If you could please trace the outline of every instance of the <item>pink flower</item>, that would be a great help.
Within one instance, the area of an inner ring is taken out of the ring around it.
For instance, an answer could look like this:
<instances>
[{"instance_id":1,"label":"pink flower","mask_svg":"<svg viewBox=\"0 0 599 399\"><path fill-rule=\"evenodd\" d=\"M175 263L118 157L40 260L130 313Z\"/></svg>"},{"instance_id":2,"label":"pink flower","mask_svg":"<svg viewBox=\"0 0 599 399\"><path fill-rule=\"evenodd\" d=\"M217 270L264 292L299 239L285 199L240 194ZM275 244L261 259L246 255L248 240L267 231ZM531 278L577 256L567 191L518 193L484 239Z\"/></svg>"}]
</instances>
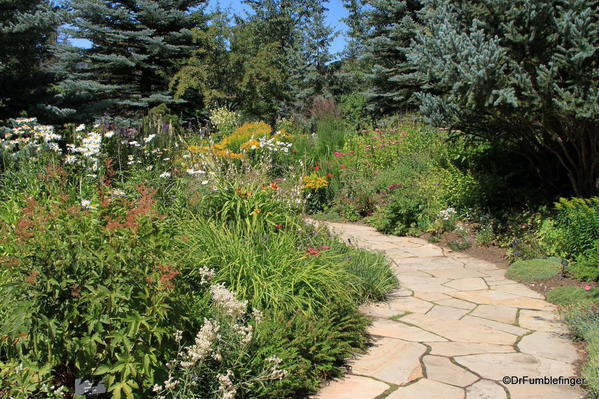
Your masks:
<instances>
[{"instance_id":1,"label":"pink flower","mask_svg":"<svg viewBox=\"0 0 599 399\"><path fill-rule=\"evenodd\" d=\"M323 245L319 247L323 250L328 250L332 247L329 246Z\"/></svg>"},{"instance_id":2,"label":"pink flower","mask_svg":"<svg viewBox=\"0 0 599 399\"><path fill-rule=\"evenodd\" d=\"M336 157L340 157L341 155L341 153L339 152L334 152L334 154Z\"/></svg>"},{"instance_id":3,"label":"pink flower","mask_svg":"<svg viewBox=\"0 0 599 399\"><path fill-rule=\"evenodd\" d=\"M585 287L584 285L584 289L587 291L591 290L592 287L590 285L586 285Z\"/></svg>"}]
</instances>

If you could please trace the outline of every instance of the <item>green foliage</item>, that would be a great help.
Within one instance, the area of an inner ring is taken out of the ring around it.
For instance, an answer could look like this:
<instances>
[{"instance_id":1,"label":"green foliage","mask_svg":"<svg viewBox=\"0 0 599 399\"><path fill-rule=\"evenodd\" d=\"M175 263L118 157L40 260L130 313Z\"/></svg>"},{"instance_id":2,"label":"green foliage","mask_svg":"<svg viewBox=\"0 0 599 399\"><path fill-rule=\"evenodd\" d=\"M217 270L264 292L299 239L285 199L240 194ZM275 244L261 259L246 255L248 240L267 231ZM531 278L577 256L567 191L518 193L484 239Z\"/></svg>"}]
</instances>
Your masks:
<instances>
[{"instance_id":1,"label":"green foliage","mask_svg":"<svg viewBox=\"0 0 599 399\"><path fill-rule=\"evenodd\" d=\"M368 88L367 95L371 108L379 114L386 114L399 111L406 111L414 107L414 100L413 95L419 88L419 82L414 76L414 67L406 60L406 49L419 29L418 22L418 13L422 6L421 1L413 0L368 0L363 2L369 6L366 10L368 29L365 33L366 38L363 58L369 67L367 76Z\"/></svg>"},{"instance_id":2,"label":"green foliage","mask_svg":"<svg viewBox=\"0 0 599 399\"><path fill-rule=\"evenodd\" d=\"M583 304L579 306L575 306L567 311L565 315L565 320L573 332L581 339L586 341L588 354L586 362L582 368L582 375L586 380L587 385L586 388L591 397L599 398L599 308L596 304Z\"/></svg>"},{"instance_id":3,"label":"green foliage","mask_svg":"<svg viewBox=\"0 0 599 399\"><path fill-rule=\"evenodd\" d=\"M570 199L560 198L559 202L555 204L556 216L555 215L556 228L560 233L559 244L561 251L569 256L575 257L581 255L586 251L592 248L595 240L599 240L599 197L595 197L590 199L574 198Z\"/></svg>"},{"instance_id":4,"label":"green foliage","mask_svg":"<svg viewBox=\"0 0 599 399\"><path fill-rule=\"evenodd\" d=\"M403 189L399 189L394 191L388 203L383 207L378 209L376 213L368 219L376 229L384 233L400 235L415 235L426 229L431 220L431 215L427 213L427 202L426 198L418 193Z\"/></svg>"},{"instance_id":5,"label":"green foliage","mask_svg":"<svg viewBox=\"0 0 599 399\"><path fill-rule=\"evenodd\" d=\"M599 165L590 161L597 158L597 141L596 133L599 119L598 61L595 55L599 46L596 33L599 25L596 1L577 0L565 3L560 0L543 0L497 1L482 7L478 1L449 2L437 0L425 0L421 21L424 27L418 31L407 52L408 63L417 70L416 76L422 83L418 97L423 114L437 126L450 127L474 136L488 138L496 147L510 143L527 156L532 170L538 171L547 181L558 180L566 174L567 182L578 196L590 196L597 192L596 181L599 175ZM556 175L556 164L562 169Z\"/></svg>"},{"instance_id":6,"label":"green foliage","mask_svg":"<svg viewBox=\"0 0 599 399\"><path fill-rule=\"evenodd\" d=\"M572 286L564 286L562 287L557 287L548 292L546 296L547 300L550 302L560 306L565 306L581 304L587 302L599 301L599 289L586 290L580 287Z\"/></svg>"},{"instance_id":7,"label":"green foliage","mask_svg":"<svg viewBox=\"0 0 599 399\"><path fill-rule=\"evenodd\" d=\"M43 66L49 60L51 47L56 41L56 29L62 22L63 16L51 1L43 0L3 0L0 12L0 120L19 116L21 112L27 112L40 117L43 113L39 106L47 99L52 77Z\"/></svg>"},{"instance_id":8,"label":"green foliage","mask_svg":"<svg viewBox=\"0 0 599 399\"><path fill-rule=\"evenodd\" d=\"M366 97L360 93L350 93L342 96L340 106L343 118L356 129L360 129L366 127L370 120L366 107Z\"/></svg>"},{"instance_id":9,"label":"green foliage","mask_svg":"<svg viewBox=\"0 0 599 399\"><path fill-rule=\"evenodd\" d=\"M507 277L518 281L531 282L542 279L554 277L560 273L562 269L562 266L559 258L548 258L546 259L541 259L523 260L515 262L511 264L506 275Z\"/></svg>"},{"instance_id":10,"label":"green foliage","mask_svg":"<svg viewBox=\"0 0 599 399\"><path fill-rule=\"evenodd\" d=\"M55 52L56 61L53 66L60 77L58 85L61 113L70 113L71 120L77 119L85 121L107 112L118 112L120 117L131 117L161 103L174 105L175 101L169 92L169 80L179 67L181 60L189 56L192 50L192 28L196 28L204 23L202 0L177 1L173 0L157 0L114 3L107 0L75 0L68 3L72 14L72 27L64 31L72 39L82 39L91 41L93 45L89 48L83 49L60 43Z\"/></svg>"},{"instance_id":11,"label":"green foliage","mask_svg":"<svg viewBox=\"0 0 599 399\"><path fill-rule=\"evenodd\" d=\"M580 281L588 281L590 280L599 281L599 240L595 240L593 247L589 249L583 254L577 258L575 263L571 266L570 270Z\"/></svg>"},{"instance_id":12,"label":"green foliage","mask_svg":"<svg viewBox=\"0 0 599 399\"><path fill-rule=\"evenodd\" d=\"M153 208L153 189L138 187L138 198L134 201L108 196L101 190L95 200L81 203L65 184L64 175L58 170L47 178L47 185L55 185L56 195L41 194L36 198L30 198L17 214L6 213L10 210L3 206L3 221L8 237L1 245L3 264L10 269L8 279L2 287L1 321L0 328L5 339L0 348L4 357L29 359L50 368L58 382L66 384L70 375L103 379L116 398L117 391L132 397L131 391L146 392L161 374L164 357L169 354L168 337L172 331L173 322L181 326L181 321L174 318L181 303L186 291L179 291L175 279L181 271L171 264L168 255L169 245L175 238Z\"/></svg>"}]
</instances>

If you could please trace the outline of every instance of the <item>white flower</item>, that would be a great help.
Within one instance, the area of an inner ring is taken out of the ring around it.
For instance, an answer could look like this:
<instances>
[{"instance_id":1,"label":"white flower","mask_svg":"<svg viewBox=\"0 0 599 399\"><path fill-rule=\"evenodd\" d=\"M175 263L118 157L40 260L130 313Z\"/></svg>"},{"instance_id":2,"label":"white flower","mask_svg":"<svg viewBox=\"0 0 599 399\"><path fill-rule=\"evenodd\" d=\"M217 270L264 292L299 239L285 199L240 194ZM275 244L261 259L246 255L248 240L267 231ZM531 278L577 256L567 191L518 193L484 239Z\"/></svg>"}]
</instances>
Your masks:
<instances>
[{"instance_id":1,"label":"white flower","mask_svg":"<svg viewBox=\"0 0 599 399\"><path fill-rule=\"evenodd\" d=\"M104 136L105 138L109 138L113 137L115 133L112 130L110 131L105 132Z\"/></svg>"},{"instance_id":2,"label":"white flower","mask_svg":"<svg viewBox=\"0 0 599 399\"><path fill-rule=\"evenodd\" d=\"M85 124L80 124L80 125L76 127L75 131L77 132L81 132L81 131L85 130L86 127Z\"/></svg>"},{"instance_id":3,"label":"white flower","mask_svg":"<svg viewBox=\"0 0 599 399\"><path fill-rule=\"evenodd\" d=\"M235 298L235 294L227 289L222 283L219 283L210 287L211 292L213 301L228 315L233 317L237 317L244 314L244 311L247 305L247 301L240 301Z\"/></svg>"},{"instance_id":4,"label":"white flower","mask_svg":"<svg viewBox=\"0 0 599 399\"><path fill-rule=\"evenodd\" d=\"M169 178L171 177L171 173L169 172L162 172L164 173L160 174L160 177L163 178Z\"/></svg>"},{"instance_id":5,"label":"white flower","mask_svg":"<svg viewBox=\"0 0 599 399\"><path fill-rule=\"evenodd\" d=\"M203 185L205 185L209 183L209 181L208 180L204 180L200 183Z\"/></svg>"},{"instance_id":6,"label":"white flower","mask_svg":"<svg viewBox=\"0 0 599 399\"><path fill-rule=\"evenodd\" d=\"M152 134L148 136L149 137L144 138L144 142L147 143L148 143L153 140L156 136L155 134Z\"/></svg>"},{"instance_id":7,"label":"white flower","mask_svg":"<svg viewBox=\"0 0 599 399\"><path fill-rule=\"evenodd\" d=\"M92 205L91 201L87 200L82 200L81 203L81 207L85 209L97 209L97 207L96 205Z\"/></svg>"},{"instance_id":8,"label":"white flower","mask_svg":"<svg viewBox=\"0 0 599 399\"><path fill-rule=\"evenodd\" d=\"M186 172L187 173L190 175L205 174L206 172L202 170L187 169Z\"/></svg>"},{"instance_id":9,"label":"white flower","mask_svg":"<svg viewBox=\"0 0 599 399\"><path fill-rule=\"evenodd\" d=\"M181 341L182 337L182 334L183 332L179 330L177 330L174 334L174 338L177 343Z\"/></svg>"},{"instance_id":10,"label":"white flower","mask_svg":"<svg viewBox=\"0 0 599 399\"><path fill-rule=\"evenodd\" d=\"M147 171L149 171L153 169L153 165L148 165L146 168Z\"/></svg>"},{"instance_id":11,"label":"white flower","mask_svg":"<svg viewBox=\"0 0 599 399\"><path fill-rule=\"evenodd\" d=\"M133 140L134 141L130 141L128 144L132 146L139 147L141 146L137 141Z\"/></svg>"},{"instance_id":12,"label":"white flower","mask_svg":"<svg viewBox=\"0 0 599 399\"><path fill-rule=\"evenodd\" d=\"M117 189L115 189L111 191L112 195L117 196L125 196L126 194L123 190Z\"/></svg>"}]
</instances>

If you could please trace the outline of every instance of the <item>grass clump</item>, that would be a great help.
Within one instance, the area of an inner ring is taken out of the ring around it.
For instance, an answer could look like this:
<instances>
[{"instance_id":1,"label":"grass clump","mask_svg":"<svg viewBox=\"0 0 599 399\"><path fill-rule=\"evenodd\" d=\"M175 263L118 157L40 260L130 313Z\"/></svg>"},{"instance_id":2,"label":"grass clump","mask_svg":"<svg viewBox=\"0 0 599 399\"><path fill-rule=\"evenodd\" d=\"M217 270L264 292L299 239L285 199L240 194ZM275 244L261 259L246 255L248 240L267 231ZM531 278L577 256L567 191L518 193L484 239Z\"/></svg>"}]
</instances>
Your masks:
<instances>
[{"instance_id":1,"label":"grass clump","mask_svg":"<svg viewBox=\"0 0 599 399\"><path fill-rule=\"evenodd\" d=\"M581 374L586 380L586 389L590 396L594 398L599 398L599 303L590 304L586 304L578 305L573 307L566 313L565 320L577 337L587 343L587 350L588 354L586 362L582 368Z\"/></svg>"},{"instance_id":2,"label":"grass clump","mask_svg":"<svg viewBox=\"0 0 599 399\"><path fill-rule=\"evenodd\" d=\"M531 282L542 279L550 278L555 276L561 272L561 264L559 258L548 258L546 259L537 259L518 261L513 263L509 268L506 275L508 278L525 282Z\"/></svg>"},{"instance_id":3,"label":"grass clump","mask_svg":"<svg viewBox=\"0 0 599 399\"><path fill-rule=\"evenodd\" d=\"M553 289L546 295L546 299L550 302L562 306L570 305L587 302L599 301L599 289L595 288L590 290L586 290L580 287L572 286L566 286L562 287L558 287Z\"/></svg>"}]
</instances>

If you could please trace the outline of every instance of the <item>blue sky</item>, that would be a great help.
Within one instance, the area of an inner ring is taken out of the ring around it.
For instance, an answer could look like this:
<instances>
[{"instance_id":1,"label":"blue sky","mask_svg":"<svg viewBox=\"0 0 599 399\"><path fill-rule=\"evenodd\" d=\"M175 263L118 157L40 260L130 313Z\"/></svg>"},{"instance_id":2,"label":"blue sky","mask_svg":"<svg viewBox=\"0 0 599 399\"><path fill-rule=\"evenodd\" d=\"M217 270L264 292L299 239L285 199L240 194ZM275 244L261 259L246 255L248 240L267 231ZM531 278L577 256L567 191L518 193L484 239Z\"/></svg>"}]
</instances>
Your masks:
<instances>
[{"instance_id":1,"label":"blue sky","mask_svg":"<svg viewBox=\"0 0 599 399\"><path fill-rule=\"evenodd\" d=\"M347 16L347 11L342 4L342 0L329 0L328 4L326 5L329 10L327 16L327 22L334 30L339 32L338 35L333 42L330 49L332 53L336 53L342 51L346 43L345 36L346 25L340 19ZM234 13L244 15L245 8L242 3L242 0L210 0L209 4L209 8L213 7L219 2L222 8L231 8ZM89 42L82 40L72 40L73 44L80 47L89 47Z\"/></svg>"},{"instance_id":2,"label":"blue sky","mask_svg":"<svg viewBox=\"0 0 599 399\"><path fill-rule=\"evenodd\" d=\"M333 42L331 46L331 52L336 53L342 51L346 42L345 35L347 27L340 19L347 17L347 10L343 7L342 0L329 0L326 6L329 9L327 17L327 23L335 30L339 32L338 35ZM222 8L226 8L230 7L234 12L243 15L245 10L241 0L210 0L209 6L211 7L219 2Z\"/></svg>"}]
</instances>

